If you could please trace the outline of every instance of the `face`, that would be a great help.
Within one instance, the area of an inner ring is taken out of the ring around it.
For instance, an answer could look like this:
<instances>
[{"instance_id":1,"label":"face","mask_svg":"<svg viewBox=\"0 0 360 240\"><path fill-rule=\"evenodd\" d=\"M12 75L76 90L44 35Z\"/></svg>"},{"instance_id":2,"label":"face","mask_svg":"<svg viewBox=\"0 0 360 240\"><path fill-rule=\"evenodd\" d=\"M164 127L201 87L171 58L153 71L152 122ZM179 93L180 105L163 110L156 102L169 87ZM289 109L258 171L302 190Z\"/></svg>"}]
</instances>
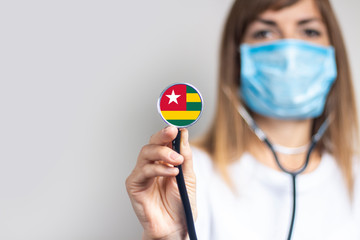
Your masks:
<instances>
[{"instance_id":1,"label":"face","mask_svg":"<svg viewBox=\"0 0 360 240\"><path fill-rule=\"evenodd\" d=\"M320 13L314 0L301 0L295 4L277 11L272 10L268 10L259 15L257 19L249 25L245 33L243 43L254 44L283 39L298 39L325 46L331 45L330 44L329 38L326 26L323 21Z\"/></svg>"}]
</instances>

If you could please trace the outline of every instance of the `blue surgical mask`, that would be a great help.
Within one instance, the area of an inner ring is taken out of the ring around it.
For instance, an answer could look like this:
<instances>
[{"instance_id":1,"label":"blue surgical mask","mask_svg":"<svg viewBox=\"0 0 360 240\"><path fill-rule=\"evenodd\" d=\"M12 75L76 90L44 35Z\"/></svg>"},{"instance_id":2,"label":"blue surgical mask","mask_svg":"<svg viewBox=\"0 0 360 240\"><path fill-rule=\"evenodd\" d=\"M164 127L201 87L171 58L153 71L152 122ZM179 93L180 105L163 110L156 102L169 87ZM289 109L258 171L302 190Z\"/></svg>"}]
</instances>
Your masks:
<instances>
[{"instance_id":1,"label":"blue surgical mask","mask_svg":"<svg viewBox=\"0 0 360 240\"><path fill-rule=\"evenodd\" d=\"M281 119L299 119L314 118L320 116L323 112L327 96L337 76L337 72L334 47L330 46L326 47L309 43L305 41L289 39L285 39L257 45L242 44L240 48L241 56L241 85L239 91L239 95L250 109L259 114L270 117Z\"/></svg>"}]
</instances>

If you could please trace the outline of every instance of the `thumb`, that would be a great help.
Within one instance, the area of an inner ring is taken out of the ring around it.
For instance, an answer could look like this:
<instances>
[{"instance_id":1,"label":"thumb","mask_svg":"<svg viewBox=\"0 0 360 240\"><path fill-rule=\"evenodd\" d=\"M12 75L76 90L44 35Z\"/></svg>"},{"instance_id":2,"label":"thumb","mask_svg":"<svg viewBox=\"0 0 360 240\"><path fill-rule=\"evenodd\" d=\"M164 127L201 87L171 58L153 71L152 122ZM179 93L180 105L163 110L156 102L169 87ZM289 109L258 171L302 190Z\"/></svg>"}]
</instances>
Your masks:
<instances>
[{"instance_id":1,"label":"thumb","mask_svg":"<svg viewBox=\"0 0 360 240\"><path fill-rule=\"evenodd\" d=\"M181 133L180 150L180 154L184 157L184 161L182 165L182 168L185 176L190 174L190 175L194 174L193 168L193 164L192 153L189 142L189 134L187 129L181 129Z\"/></svg>"}]
</instances>

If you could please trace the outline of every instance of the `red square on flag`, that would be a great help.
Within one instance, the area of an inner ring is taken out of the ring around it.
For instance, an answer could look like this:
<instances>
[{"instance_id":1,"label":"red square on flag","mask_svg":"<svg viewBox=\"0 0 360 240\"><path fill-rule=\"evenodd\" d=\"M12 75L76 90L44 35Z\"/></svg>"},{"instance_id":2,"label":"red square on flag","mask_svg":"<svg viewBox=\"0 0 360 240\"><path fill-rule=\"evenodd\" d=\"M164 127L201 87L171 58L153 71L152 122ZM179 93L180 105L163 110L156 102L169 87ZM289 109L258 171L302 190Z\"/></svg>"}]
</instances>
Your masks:
<instances>
[{"instance_id":1,"label":"red square on flag","mask_svg":"<svg viewBox=\"0 0 360 240\"><path fill-rule=\"evenodd\" d=\"M160 110L163 111L186 111L186 85L182 84L178 84L169 88L164 92L160 101Z\"/></svg>"}]
</instances>

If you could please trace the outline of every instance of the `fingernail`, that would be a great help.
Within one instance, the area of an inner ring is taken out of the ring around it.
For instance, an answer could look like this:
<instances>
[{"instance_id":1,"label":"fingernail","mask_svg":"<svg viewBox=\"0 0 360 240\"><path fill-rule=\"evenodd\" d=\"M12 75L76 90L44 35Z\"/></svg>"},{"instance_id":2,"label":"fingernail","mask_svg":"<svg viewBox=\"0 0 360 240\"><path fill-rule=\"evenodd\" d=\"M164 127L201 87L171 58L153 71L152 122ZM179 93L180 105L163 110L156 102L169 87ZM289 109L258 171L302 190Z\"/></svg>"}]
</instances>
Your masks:
<instances>
[{"instance_id":1,"label":"fingernail","mask_svg":"<svg viewBox=\"0 0 360 240\"><path fill-rule=\"evenodd\" d=\"M168 131L168 129L172 127L170 124L169 126L168 126L164 128L163 127L163 131L164 133Z\"/></svg>"},{"instance_id":2,"label":"fingernail","mask_svg":"<svg viewBox=\"0 0 360 240\"><path fill-rule=\"evenodd\" d=\"M178 168L174 167L172 168L167 168L167 171L171 174L177 174L178 172Z\"/></svg>"},{"instance_id":3,"label":"fingernail","mask_svg":"<svg viewBox=\"0 0 360 240\"><path fill-rule=\"evenodd\" d=\"M177 154L179 153L173 152L170 154L170 158L176 161L177 159L178 161L181 157L181 155Z\"/></svg>"}]
</instances>

